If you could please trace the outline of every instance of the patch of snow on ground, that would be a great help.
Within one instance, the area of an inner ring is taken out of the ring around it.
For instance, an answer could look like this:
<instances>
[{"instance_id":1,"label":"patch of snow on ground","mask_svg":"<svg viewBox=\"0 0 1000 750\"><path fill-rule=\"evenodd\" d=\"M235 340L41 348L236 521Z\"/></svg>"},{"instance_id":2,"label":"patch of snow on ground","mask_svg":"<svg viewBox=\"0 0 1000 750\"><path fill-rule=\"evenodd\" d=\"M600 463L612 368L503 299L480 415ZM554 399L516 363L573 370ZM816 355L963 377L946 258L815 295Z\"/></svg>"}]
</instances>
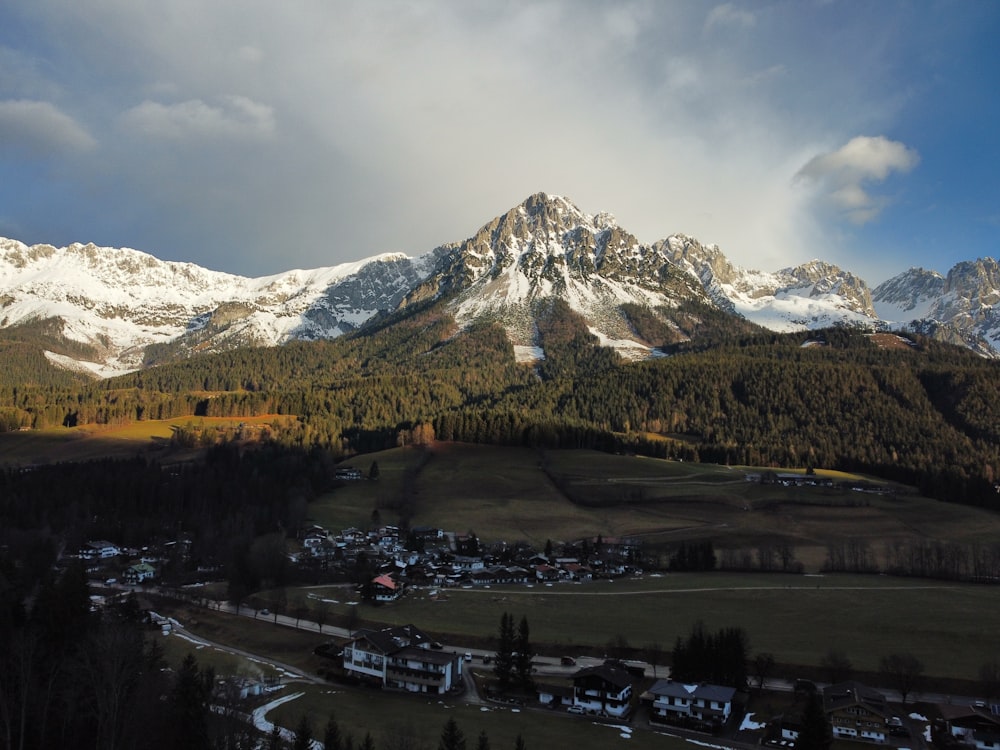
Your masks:
<instances>
[{"instance_id":1,"label":"patch of snow on ground","mask_svg":"<svg viewBox=\"0 0 1000 750\"><path fill-rule=\"evenodd\" d=\"M544 351L541 347L533 346L514 345L515 358L518 363L530 363L545 359Z\"/></svg>"},{"instance_id":2,"label":"patch of snow on ground","mask_svg":"<svg viewBox=\"0 0 1000 750\"><path fill-rule=\"evenodd\" d=\"M280 697L265 704L257 708L253 711L252 718L254 726L259 730L266 735L273 731L274 725L266 719L266 714L275 708L285 703L298 698L305 694L302 692L298 692ZM284 728L280 728L280 732L283 739L288 742L294 741L294 732Z\"/></svg>"},{"instance_id":3,"label":"patch of snow on ground","mask_svg":"<svg viewBox=\"0 0 1000 750\"><path fill-rule=\"evenodd\" d=\"M621 739L632 739L632 727L627 725L622 725L606 724L598 722L592 722L596 726L607 727L619 731Z\"/></svg>"},{"instance_id":4,"label":"patch of snow on ground","mask_svg":"<svg viewBox=\"0 0 1000 750\"><path fill-rule=\"evenodd\" d=\"M747 730L758 730L763 728L766 726L766 722L757 722L753 720L753 713L749 713L744 716L740 727L740 731Z\"/></svg>"}]
</instances>

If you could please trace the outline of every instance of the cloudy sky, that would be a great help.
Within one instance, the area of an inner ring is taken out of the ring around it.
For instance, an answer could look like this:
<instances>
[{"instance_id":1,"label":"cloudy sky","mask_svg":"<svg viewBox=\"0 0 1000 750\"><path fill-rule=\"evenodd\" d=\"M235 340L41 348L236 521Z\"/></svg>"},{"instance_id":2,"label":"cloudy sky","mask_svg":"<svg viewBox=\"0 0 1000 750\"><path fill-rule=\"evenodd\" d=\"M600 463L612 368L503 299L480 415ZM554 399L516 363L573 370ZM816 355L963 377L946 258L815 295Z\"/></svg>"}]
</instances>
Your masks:
<instances>
[{"instance_id":1,"label":"cloudy sky","mask_svg":"<svg viewBox=\"0 0 1000 750\"><path fill-rule=\"evenodd\" d=\"M632 2L461 0L330 2L326 0L33 0L0 4L0 236L59 245L77 241L140 249L162 258L250 276L331 265L393 250L416 256L444 242L459 240L539 190L565 196L588 214L606 210L644 243L681 231L718 246L737 265L770 271L819 257L859 274L873 285L914 265L945 272L956 262L1000 254L1000 56L990 49L1000 35L1000 3L992 1Z\"/></svg>"}]
</instances>

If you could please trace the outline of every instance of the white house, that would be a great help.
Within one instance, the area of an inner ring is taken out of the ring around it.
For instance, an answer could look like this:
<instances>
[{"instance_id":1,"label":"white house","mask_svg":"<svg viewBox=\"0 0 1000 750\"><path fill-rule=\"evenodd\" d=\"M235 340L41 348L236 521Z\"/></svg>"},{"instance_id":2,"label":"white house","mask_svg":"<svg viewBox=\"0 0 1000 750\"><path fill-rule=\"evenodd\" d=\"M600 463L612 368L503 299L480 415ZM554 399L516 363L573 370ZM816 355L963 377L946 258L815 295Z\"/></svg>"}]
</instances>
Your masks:
<instances>
[{"instance_id":1,"label":"white house","mask_svg":"<svg viewBox=\"0 0 1000 750\"><path fill-rule=\"evenodd\" d=\"M1000 747L1000 706L968 706L945 704L939 704L935 708L948 733L958 741L977 750L995 750Z\"/></svg>"},{"instance_id":2,"label":"white house","mask_svg":"<svg viewBox=\"0 0 1000 750\"><path fill-rule=\"evenodd\" d=\"M156 571L154 567L147 563L140 562L127 568L124 573L124 579L126 583L134 585L142 583L155 577Z\"/></svg>"},{"instance_id":3,"label":"white house","mask_svg":"<svg viewBox=\"0 0 1000 750\"><path fill-rule=\"evenodd\" d=\"M342 656L344 669L348 674L383 687L423 693L445 694L461 685L462 658L457 654L434 649L432 640L412 624L375 631L359 631L358 635L344 647Z\"/></svg>"},{"instance_id":4,"label":"white house","mask_svg":"<svg viewBox=\"0 0 1000 750\"><path fill-rule=\"evenodd\" d=\"M573 676L573 690L572 705L581 708L587 713L618 718L622 718L630 714L633 677L629 671L613 662L607 662L601 665L583 668Z\"/></svg>"},{"instance_id":5,"label":"white house","mask_svg":"<svg viewBox=\"0 0 1000 750\"><path fill-rule=\"evenodd\" d=\"M660 679L642 696L650 705L653 718L668 722L675 722L689 720L707 724L724 724L729 718L732 712L732 704L736 692L735 688L702 683L694 684L683 683L667 679Z\"/></svg>"},{"instance_id":6,"label":"white house","mask_svg":"<svg viewBox=\"0 0 1000 750\"><path fill-rule=\"evenodd\" d=\"M115 557L122 553L120 549L117 545L107 541L100 540L98 541L87 541L79 551L79 557L84 560L107 559Z\"/></svg>"}]
</instances>

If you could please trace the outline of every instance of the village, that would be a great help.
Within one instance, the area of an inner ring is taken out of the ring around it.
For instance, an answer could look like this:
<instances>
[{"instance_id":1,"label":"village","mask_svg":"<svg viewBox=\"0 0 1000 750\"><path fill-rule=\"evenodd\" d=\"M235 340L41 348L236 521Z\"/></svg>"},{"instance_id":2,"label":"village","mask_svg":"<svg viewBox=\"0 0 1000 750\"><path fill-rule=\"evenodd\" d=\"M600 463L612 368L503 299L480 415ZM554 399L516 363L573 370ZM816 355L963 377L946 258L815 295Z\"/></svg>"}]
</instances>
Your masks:
<instances>
[{"instance_id":1,"label":"village","mask_svg":"<svg viewBox=\"0 0 1000 750\"><path fill-rule=\"evenodd\" d=\"M449 696L574 715L591 720L654 728L781 748L793 748L802 729L804 711L810 699L819 702L834 737L897 747L960 747L993 750L1000 744L1000 708L981 699L945 697L906 704L906 695L883 691L853 680L828 683L803 678L792 683L775 679L733 685L671 680L666 666L615 658L533 655L530 690L496 691L490 663L501 654L438 642L414 623L378 629L339 630L339 637L319 651L328 661L327 677L354 686L420 695ZM312 523L303 526L288 547L287 562L308 577L319 572L327 579L345 579L362 570L364 579L354 581L358 597L376 605L394 602L413 590L430 597L443 596L448 588L539 587L643 575L641 547L636 540L597 537L566 544L547 543L541 552L525 544L483 544L474 533L459 534L439 528L417 527L404 533L394 525L377 525L366 531L354 528L333 532ZM88 541L77 551L93 582L109 588L138 590L160 584L159 567L187 554L191 542L183 538L158 545L128 550L103 540ZM756 691L781 690L796 697L788 709L774 716L759 716L747 710ZM257 601L243 611L255 617L273 615ZM276 686L241 686L244 697ZM220 575L219 567L195 569L200 576ZM284 613L279 622L290 625L293 618Z\"/></svg>"}]
</instances>

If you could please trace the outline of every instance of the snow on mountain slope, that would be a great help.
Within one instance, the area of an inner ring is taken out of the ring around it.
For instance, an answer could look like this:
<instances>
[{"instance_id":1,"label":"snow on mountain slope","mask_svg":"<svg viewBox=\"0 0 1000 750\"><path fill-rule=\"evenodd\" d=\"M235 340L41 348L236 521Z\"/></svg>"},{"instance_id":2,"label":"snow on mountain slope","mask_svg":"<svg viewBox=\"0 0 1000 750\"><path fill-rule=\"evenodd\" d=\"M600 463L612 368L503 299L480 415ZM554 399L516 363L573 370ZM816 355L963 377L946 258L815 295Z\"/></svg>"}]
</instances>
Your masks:
<instances>
[{"instance_id":1,"label":"snow on mountain slope","mask_svg":"<svg viewBox=\"0 0 1000 750\"><path fill-rule=\"evenodd\" d=\"M936 272L913 268L876 287L873 294L878 315L910 329L941 331L941 337L960 342L988 356L997 356L1000 351L1000 264L994 258L982 258L977 260L957 263L944 278Z\"/></svg>"},{"instance_id":2,"label":"snow on mountain slope","mask_svg":"<svg viewBox=\"0 0 1000 750\"><path fill-rule=\"evenodd\" d=\"M604 345L613 347L630 360L654 355L653 347L637 338L621 308L626 303L652 308L671 307L686 299L707 299L700 288L675 270L666 255L639 243L634 236L620 228L610 214L586 215L565 198L538 193L481 228L473 237L452 247L451 263L435 278L440 289L458 290L452 306L457 320L462 324L485 317L503 322L515 347L532 347L536 342L535 318L547 298L559 297L588 321L591 330Z\"/></svg>"},{"instance_id":3,"label":"snow on mountain slope","mask_svg":"<svg viewBox=\"0 0 1000 750\"><path fill-rule=\"evenodd\" d=\"M312 271L298 270L254 279L203 269L193 264L162 261L136 250L75 244L61 249L41 244L29 247L17 241L0 239L0 325L5 328L50 319L58 319L63 338L89 346L95 355L86 369L105 375L141 368L146 362L147 349L154 345L169 347L172 352L276 344L297 338L329 338L350 330L399 299L426 270L427 262L392 253Z\"/></svg>"},{"instance_id":4,"label":"snow on mountain slope","mask_svg":"<svg viewBox=\"0 0 1000 750\"><path fill-rule=\"evenodd\" d=\"M638 305L676 328L664 312L690 301L710 304L776 331L806 330L836 325L914 330L971 347L987 356L1000 356L1000 267L990 258L958 264L945 276L914 268L870 291L861 278L820 260L772 273L734 267L718 247L678 234L646 246L605 213L585 214L565 198L538 193L491 221L466 240L441 246L415 258L389 253L336 266L250 278L203 269L191 263L166 262L136 250L76 244L63 248L0 239L0 328L19 328L48 343L51 361L106 376L204 352L335 337L359 327L377 313L428 299L444 299L461 325L485 318L503 324L521 358L539 358L536 322L551 298L560 298L585 319L591 333L629 359L656 356L655 343L640 339L623 306Z\"/></svg>"}]
</instances>

